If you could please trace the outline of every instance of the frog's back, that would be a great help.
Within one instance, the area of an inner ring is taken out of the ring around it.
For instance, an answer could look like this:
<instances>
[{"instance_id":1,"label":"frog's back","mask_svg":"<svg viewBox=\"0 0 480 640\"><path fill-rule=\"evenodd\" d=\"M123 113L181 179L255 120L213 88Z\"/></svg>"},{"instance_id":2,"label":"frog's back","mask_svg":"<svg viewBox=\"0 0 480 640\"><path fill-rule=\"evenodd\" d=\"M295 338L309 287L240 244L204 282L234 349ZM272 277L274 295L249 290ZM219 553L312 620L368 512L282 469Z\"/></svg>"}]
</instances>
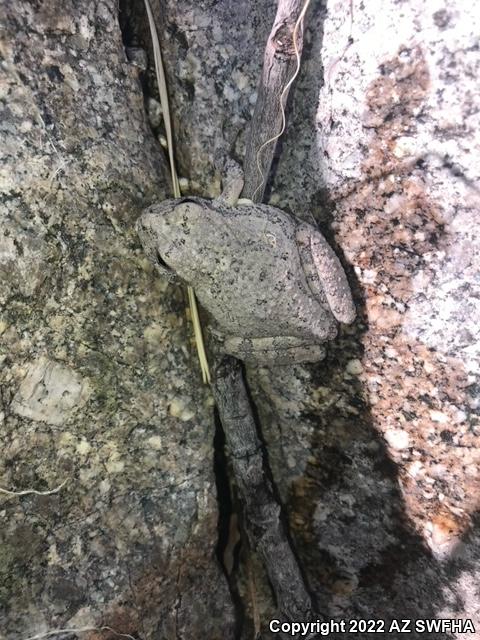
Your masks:
<instances>
[{"instance_id":1,"label":"frog's back","mask_svg":"<svg viewBox=\"0 0 480 640\"><path fill-rule=\"evenodd\" d=\"M292 218L279 209L266 205L244 205L233 208L220 207L217 212L222 219L218 230L221 234L223 249L217 253L217 258L207 281L200 283L198 293L204 305L216 318L220 329L246 336L294 335L303 333L302 327L309 325L312 315L317 312L317 305L308 289L297 247L295 235L296 225Z\"/></svg>"}]
</instances>

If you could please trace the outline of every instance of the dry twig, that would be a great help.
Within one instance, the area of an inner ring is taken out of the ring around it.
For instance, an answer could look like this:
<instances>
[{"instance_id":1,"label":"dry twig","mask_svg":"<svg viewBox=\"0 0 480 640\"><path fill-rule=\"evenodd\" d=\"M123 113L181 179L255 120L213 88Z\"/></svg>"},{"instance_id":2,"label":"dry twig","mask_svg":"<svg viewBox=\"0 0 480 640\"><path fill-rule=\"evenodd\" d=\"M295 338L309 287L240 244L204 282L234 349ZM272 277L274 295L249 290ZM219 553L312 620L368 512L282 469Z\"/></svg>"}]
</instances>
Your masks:
<instances>
[{"instance_id":1,"label":"dry twig","mask_svg":"<svg viewBox=\"0 0 480 640\"><path fill-rule=\"evenodd\" d=\"M290 546L286 531L280 517L280 506L276 500L265 467L262 450L245 385L240 361L230 356L225 356L215 370L213 386L214 395L218 408L240 496L245 507L245 518L248 537L251 547L261 555L281 612L290 620L309 620L311 613L311 602L295 557Z\"/></svg>"},{"instance_id":2,"label":"dry twig","mask_svg":"<svg viewBox=\"0 0 480 640\"><path fill-rule=\"evenodd\" d=\"M268 461L263 457L251 406L246 390L241 362L232 357L224 357L216 369L213 384L214 395L219 411L241 500L244 504L247 533L251 547L260 553L270 580L280 612L291 620L309 620L312 615L312 603L299 564L291 547L287 532L281 518L281 508L273 493L268 471ZM248 135L244 171L245 183L242 196L257 202L262 201L277 141L285 129L285 106L290 88L299 72L303 38L303 20L310 0L279 0L275 21L266 46L263 69L256 106Z\"/></svg>"}]
</instances>

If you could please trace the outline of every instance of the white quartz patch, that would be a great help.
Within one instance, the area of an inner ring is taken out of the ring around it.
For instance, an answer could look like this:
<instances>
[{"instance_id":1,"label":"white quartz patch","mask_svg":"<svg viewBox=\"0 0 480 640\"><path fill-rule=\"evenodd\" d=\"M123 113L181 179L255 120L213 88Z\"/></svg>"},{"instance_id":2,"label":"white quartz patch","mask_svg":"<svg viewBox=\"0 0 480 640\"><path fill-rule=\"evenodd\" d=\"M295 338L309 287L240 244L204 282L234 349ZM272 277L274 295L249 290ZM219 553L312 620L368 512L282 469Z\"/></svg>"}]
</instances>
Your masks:
<instances>
[{"instance_id":1,"label":"white quartz patch","mask_svg":"<svg viewBox=\"0 0 480 640\"><path fill-rule=\"evenodd\" d=\"M385 432L384 436L386 440L390 447L396 450L400 450L405 449L409 447L410 441L409 435L406 431L399 429L390 429Z\"/></svg>"},{"instance_id":2,"label":"white quartz patch","mask_svg":"<svg viewBox=\"0 0 480 640\"><path fill-rule=\"evenodd\" d=\"M42 356L29 365L27 373L20 386L13 400L11 407L12 411L18 415L37 421L41 421L60 426L78 408L84 405L91 393L91 389L88 383L80 375L70 368Z\"/></svg>"}]
</instances>

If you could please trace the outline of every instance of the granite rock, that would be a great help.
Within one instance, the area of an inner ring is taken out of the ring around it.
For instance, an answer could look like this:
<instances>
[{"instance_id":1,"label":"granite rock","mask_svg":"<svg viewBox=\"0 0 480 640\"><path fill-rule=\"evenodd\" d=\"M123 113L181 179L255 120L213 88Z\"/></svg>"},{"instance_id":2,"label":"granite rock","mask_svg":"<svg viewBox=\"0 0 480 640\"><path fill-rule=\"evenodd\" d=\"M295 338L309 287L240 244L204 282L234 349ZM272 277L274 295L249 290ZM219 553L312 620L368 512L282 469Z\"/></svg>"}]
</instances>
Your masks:
<instances>
[{"instance_id":1,"label":"granite rock","mask_svg":"<svg viewBox=\"0 0 480 640\"><path fill-rule=\"evenodd\" d=\"M312 3L307 19L302 67L291 101L288 125L266 201L318 226L343 259L361 317L330 346L327 359L319 365L249 369L249 383L256 401L274 477L285 504L298 552L322 607L344 618L471 617L479 629L477 581L479 568L478 533L478 240L478 148L478 15L472 6L435 2ZM244 126L252 109L265 41L275 8L269 3L190 3L162 3L161 22L171 91L174 99L182 167L190 189L203 196L219 194L219 180L215 162L219 150L235 149L241 158ZM268 584L257 574L262 619L266 621L274 609L268 603Z\"/></svg>"},{"instance_id":2,"label":"granite rock","mask_svg":"<svg viewBox=\"0 0 480 640\"><path fill-rule=\"evenodd\" d=\"M375 2L365 3L313 3L308 13L302 67L290 103L288 125L268 193L268 202L318 226L344 261L360 318L329 347L327 359L318 365L249 369L248 375L275 481L284 503L296 549L321 607L342 618L471 618L479 629L478 332L478 166L478 11L461 2ZM161 158L144 122L138 66L126 64L112 2L9 7L7 26L16 39L6 64L8 118L3 119L7 212L0 270L9 279L1 297L7 308L0 325L5 353L1 375L4 424L3 485L49 489L67 476L72 481L57 495L3 500L0 597L10 640L66 623L85 625L100 620L124 632L154 638L227 637L231 630L231 599L213 558L217 520L212 463L212 421L209 395L197 383L196 357L190 350L179 291L152 274L131 231L140 209L167 195ZM275 12L274 2L153 2L165 57L183 189L205 198L220 194L220 160L233 150L241 157L266 40ZM25 405L23 390L42 357L91 393L82 406L67 408L55 401L53 410L66 412L63 425L39 421L10 408ZM121 20L126 46L149 48L142 6L121 4ZM274 610L268 585L256 558L248 560L256 584L256 604L265 628ZM150 68L148 109L158 137L163 137ZM235 588L244 599L247 616L252 612L245 565ZM446 639L456 635L437 633L430 637Z\"/></svg>"},{"instance_id":3,"label":"granite rock","mask_svg":"<svg viewBox=\"0 0 480 640\"><path fill-rule=\"evenodd\" d=\"M48 492L66 481L58 492L48 495L0 496L0 639L19 640L64 628L107 626L139 638L196 637L231 638L233 611L228 588L215 555L218 517L213 459L212 403L190 346L182 289L160 282L145 258L133 228L141 209L169 194L169 182L162 151L147 123L138 66L129 63L125 54L115 1L2 3L2 132L0 261L1 435L0 486L6 490ZM81 638L115 638L111 632L80 634Z\"/></svg>"}]
</instances>

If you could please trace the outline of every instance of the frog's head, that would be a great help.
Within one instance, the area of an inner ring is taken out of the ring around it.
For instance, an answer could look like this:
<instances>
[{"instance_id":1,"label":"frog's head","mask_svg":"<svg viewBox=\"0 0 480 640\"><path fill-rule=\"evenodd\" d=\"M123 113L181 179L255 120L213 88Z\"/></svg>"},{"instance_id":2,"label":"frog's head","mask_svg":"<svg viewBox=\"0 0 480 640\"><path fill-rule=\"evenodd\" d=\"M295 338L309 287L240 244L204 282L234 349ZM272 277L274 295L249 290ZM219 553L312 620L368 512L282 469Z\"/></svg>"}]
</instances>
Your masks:
<instances>
[{"instance_id":1,"label":"frog's head","mask_svg":"<svg viewBox=\"0 0 480 640\"><path fill-rule=\"evenodd\" d=\"M171 280L175 279L176 275L188 283L193 283L202 265L202 261L207 258L206 238L209 225L209 217L206 213L208 201L198 198L188 197L167 200L146 209L137 221L136 228L146 254L149 259L161 274Z\"/></svg>"}]
</instances>

